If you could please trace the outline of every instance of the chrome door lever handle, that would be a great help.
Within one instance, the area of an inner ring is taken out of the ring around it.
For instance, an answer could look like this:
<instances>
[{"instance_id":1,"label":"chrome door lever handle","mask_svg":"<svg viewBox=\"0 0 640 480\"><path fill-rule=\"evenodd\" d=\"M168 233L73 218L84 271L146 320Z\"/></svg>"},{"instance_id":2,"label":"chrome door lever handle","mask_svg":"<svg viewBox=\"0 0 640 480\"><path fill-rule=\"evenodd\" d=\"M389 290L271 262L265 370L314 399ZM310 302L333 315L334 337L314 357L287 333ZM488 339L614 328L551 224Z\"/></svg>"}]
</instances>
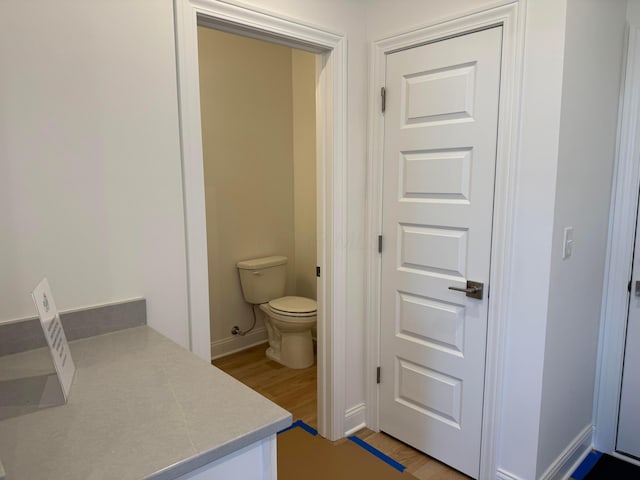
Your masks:
<instances>
[{"instance_id":1,"label":"chrome door lever handle","mask_svg":"<svg viewBox=\"0 0 640 480\"><path fill-rule=\"evenodd\" d=\"M466 293L467 297L478 299L483 299L483 294L484 284L480 282L476 282L468 280L466 288L462 288L451 286L447 287L450 290L458 291Z\"/></svg>"},{"instance_id":2,"label":"chrome door lever handle","mask_svg":"<svg viewBox=\"0 0 640 480\"><path fill-rule=\"evenodd\" d=\"M451 290L463 292L468 293L476 293L482 290L480 287L459 288L457 287L449 286L448 289Z\"/></svg>"}]
</instances>

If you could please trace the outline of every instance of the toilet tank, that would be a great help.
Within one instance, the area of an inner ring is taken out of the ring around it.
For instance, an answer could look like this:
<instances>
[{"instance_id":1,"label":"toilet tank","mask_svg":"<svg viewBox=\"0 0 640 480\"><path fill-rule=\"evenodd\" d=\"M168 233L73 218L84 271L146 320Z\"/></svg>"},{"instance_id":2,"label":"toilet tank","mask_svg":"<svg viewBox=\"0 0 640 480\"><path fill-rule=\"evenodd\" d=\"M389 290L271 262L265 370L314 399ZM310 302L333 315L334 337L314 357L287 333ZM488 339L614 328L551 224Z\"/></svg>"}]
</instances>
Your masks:
<instances>
[{"instance_id":1,"label":"toilet tank","mask_svg":"<svg viewBox=\"0 0 640 480\"><path fill-rule=\"evenodd\" d=\"M262 304L285 295L286 281L286 269L287 257L283 256L271 256L237 262L243 294L245 301L252 304Z\"/></svg>"}]
</instances>

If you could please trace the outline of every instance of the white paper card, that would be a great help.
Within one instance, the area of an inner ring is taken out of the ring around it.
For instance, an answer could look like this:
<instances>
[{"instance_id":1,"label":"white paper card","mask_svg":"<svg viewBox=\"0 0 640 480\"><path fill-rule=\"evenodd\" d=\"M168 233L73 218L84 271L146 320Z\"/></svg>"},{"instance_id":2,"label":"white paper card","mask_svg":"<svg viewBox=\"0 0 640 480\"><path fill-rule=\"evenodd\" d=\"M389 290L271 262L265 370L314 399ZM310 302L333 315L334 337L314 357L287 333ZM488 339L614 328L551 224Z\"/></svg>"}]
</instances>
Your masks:
<instances>
[{"instance_id":1,"label":"white paper card","mask_svg":"<svg viewBox=\"0 0 640 480\"><path fill-rule=\"evenodd\" d=\"M48 281L45 277L36 287L32 293L32 297L37 308L43 330L50 349L55 367L65 398L65 402L67 401L75 372L75 367L58 312L49 285Z\"/></svg>"}]
</instances>

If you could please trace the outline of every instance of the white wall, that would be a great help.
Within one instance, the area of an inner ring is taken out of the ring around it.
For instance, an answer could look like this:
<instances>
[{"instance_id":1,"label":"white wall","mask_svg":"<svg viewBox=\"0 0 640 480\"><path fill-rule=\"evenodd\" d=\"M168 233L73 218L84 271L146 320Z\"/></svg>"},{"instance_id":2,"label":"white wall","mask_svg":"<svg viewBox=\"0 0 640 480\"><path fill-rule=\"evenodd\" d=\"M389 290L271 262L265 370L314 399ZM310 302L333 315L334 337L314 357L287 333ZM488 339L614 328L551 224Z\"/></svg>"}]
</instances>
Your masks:
<instances>
[{"instance_id":1,"label":"white wall","mask_svg":"<svg viewBox=\"0 0 640 480\"><path fill-rule=\"evenodd\" d=\"M636 0L628 0L627 15L627 20L630 24L635 26L640 24L640 1Z\"/></svg>"},{"instance_id":2,"label":"white wall","mask_svg":"<svg viewBox=\"0 0 640 480\"><path fill-rule=\"evenodd\" d=\"M147 298L148 323L183 345L188 345L185 250L178 127L172 2L135 0L127 2L34 1L6 0L0 3L0 193L0 321L35 316L29 293L42 276L48 276L61 311L142 296Z\"/></svg>"},{"instance_id":3,"label":"white wall","mask_svg":"<svg viewBox=\"0 0 640 480\"><path fill-rule=\"evenodd\" d=\"M393 2L386 0L367 0L366 4L367 12L366 22L367 26L367 36L370 41L380 40L390 36L415 30L430 25L495 6L498 2L494 0L398 0ZM513 3L507 0L499 3Z\"/></svg>"},{"instance_id":4,"label":"white wall","mask_svg":"<svg viewBox=\"0 0 640 480\"><path fill-rule=\"evenodd\" d=\"M558 169L555 200L553 239L543 378L538 460L539 476L585 428L590 428L592 419L598 336L607 239L612 170L616 144L617 119L622 67L626 1L568 0L567 14ZM563 232L565 226L574 226L574 248L571 258L562 260Z\"/></svg>"},{"instance_id":5,"label":"white wall","mask_svg":"<svg viewBox=\"0 0 640 480\"><path fill-rule=\"evenodd\" d=\"M510 283L515 286L511 291L507 332L500 425L500 445L497 454L499 471L524 479L535 479L540 415L541 392L551 253L551 246L559 134L562 78L564 33L566 2L554 0L527 2L523 74L524 80L521 108L520 158L517 172L513 262Z\"/></svg>"}]
</instances>

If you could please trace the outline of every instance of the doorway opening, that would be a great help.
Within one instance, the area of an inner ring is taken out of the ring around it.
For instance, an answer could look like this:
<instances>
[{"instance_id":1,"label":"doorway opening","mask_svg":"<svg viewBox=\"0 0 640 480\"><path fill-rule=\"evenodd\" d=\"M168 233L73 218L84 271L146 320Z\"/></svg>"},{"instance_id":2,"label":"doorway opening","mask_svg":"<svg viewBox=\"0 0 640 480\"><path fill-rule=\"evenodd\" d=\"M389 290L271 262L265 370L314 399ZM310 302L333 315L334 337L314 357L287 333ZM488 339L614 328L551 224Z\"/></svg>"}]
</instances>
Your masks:
<instances>
[{"instance_id":1,"label":"doorway opening","mask_svg":"<svg viewBox=\"0 0 640 480\"><path fill-rule=\"evenodd\" d=\"M321 274L317 279L318 320L317 325L317 413L319 433L332 441L345 436L345 348L346 220L346 48L344 36L241 6L201 0L175 0L177 60L185 219L190 349L202 358L210 362L211 354L206 218L200 101L197 27L202 26L307 51L316 55L315 100L316 104L317 218L317 265Z\"/></svg>"},{"instance_id":2,"label":"doorway opening","mask_svg":"<svg viewBox=\"0 0 640 480\"><path fill-rule=\"evenodd\" d=\"M282 366L273 356L284 356L284 333L275 330L263 307L247 303L237 267L238 262L277 255L286 257L286 287L276 297L317 300L317 267L316 108L316 67L318 54L198 25L198 54L208 256L211 341L211 356L215 365L267 396L305 422L317 427L316 367L307 367L312 344L296 353L305 366L300 372ZM286 395L270 394L269 385L277 385ZM315 324L311 330L313 338L317 339ZM310 335L308 329L296 335Z\"/></svg>"}]
</instances>

